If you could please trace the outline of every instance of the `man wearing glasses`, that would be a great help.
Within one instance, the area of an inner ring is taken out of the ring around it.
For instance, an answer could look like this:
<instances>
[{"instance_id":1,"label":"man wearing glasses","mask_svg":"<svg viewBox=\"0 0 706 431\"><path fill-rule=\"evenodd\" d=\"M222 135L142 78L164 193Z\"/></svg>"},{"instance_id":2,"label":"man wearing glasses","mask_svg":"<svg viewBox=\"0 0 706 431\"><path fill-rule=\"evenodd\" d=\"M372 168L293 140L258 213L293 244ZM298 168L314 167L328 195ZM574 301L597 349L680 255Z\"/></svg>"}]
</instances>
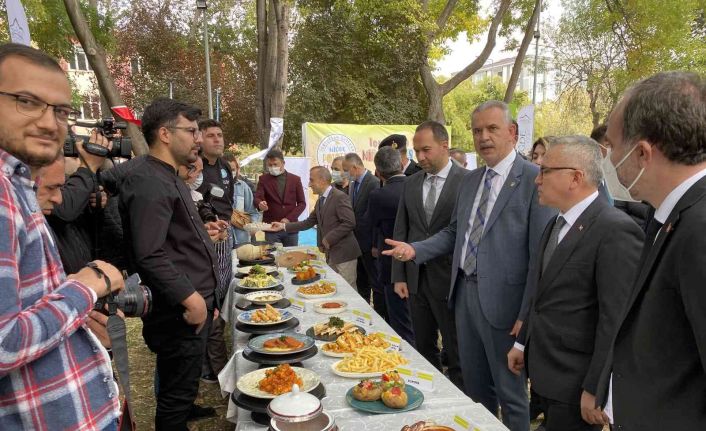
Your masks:
<instances>
[{"instance_id":1,"label":"man wearing glasses","mask_svg":"<svg viewBox=\"0 0 706 431\"><path fill-rule=\"evenodd\" d=\"M65 74L56 61L40 51L22 45L0 44L0 227L0 343L0 430L89 429L117 429L119 399L108 354L85 324L96 300L125 286L122 277L116 268L104 262L97 261L67 277L35 194L37 171L55 161L67 134L69 118L75 118L76 112L71 106L71 89Z\"/></svg>"},{"instance_id":2,"label":"man wearing glasses","mask_svg":"<svg viewBox=\"0 0 706 431\"><path fill-rule=\"evenodd\" d=\"M187 431L187 419L203 415L203 408L194 405L198 390L201 367L214 306L214 293L217 283L217 257L209 232L220 228L214 223L204 227L193 202L189 188L177 173L182 166L187 167L197 161L202 136L196 121L201 113L199 109L171 99L161 98L155 100L146 108L142 117L142 129L150 150L144 162L134 166L120 188L120 209L131 268L140 274L144 283L153 290L153 309L151 314L143 319L143 336L148 347L157 354L157 403L155 421L156 430Z\"/></svg>"},{"instance_id":3,"label":"man wearing glasses","mask_svg":"<svg viewBox=\"0 0 706 431\"><path fill-rule=\"evenodd\" d=\"M602 154L596 142L584 136L548 137L550 145L544 157L536 181L540 203L561 211L546 226L538 251L539 261L532 275L538 285L528 315L516 343L508 354L508 367L518 376L526 364L536 399L544 412L546 431L571 430L602 430L603 422L601 411L594 406L600 374L607 359L611 342L620 314L626 305L637 269L644 233L631 218L611 205L598 191L603 175L601 169Z\"/></svg>"},{"instance_id":4,"label":"man wearing glasses","mask_svg":"<svg viewBox=\"0 0 706 431\"><path fill-rule=\"evenodd\" d=\"M449 226L424 241L409 244L386 240L394 249L383 252L401 261L413 260L417 264L423 264L438 256L453 253L452 273L448 304L454 306L461 367L466 393L471 399L482 404L494 415L501 406L503 423L513 431L529 431L529 409L525 378L514 374L507 368L507 353L513 345L527 311L533 287L530 275L541 234L554 211L539 205L534 180L538 173L538 167L518 156L514 148L516 132L507 104L499 101L488 101L478 106L471 115L475 148L487 166L474 170L464 178Z\"/></svg>"}]
</instances>

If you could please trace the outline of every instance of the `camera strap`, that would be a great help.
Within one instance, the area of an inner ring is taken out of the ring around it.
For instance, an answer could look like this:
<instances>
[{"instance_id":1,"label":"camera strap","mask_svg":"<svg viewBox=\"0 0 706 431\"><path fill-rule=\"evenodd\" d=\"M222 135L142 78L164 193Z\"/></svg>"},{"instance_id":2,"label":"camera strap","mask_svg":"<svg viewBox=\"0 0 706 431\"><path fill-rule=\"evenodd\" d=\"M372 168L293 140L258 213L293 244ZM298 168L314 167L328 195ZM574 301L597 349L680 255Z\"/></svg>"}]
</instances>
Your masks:
<instances>
[{"instance_id":1,"label":"camera strap","mask_svg":"<svg viewBox=\"0 0 706 431\"><path fill-rule=\"evenodd\" d=\"M119 431L127 431L135 429L135 422L132 412L130 380L129 375L129 363L126 336L126 325L124 320L117 315L117 304L113 301L108 301L109 313L108 321L106 326L110 337L114 363L118 375L118 379L124 394L123 416L120 421Z\"/></svg>"}]
</instances>

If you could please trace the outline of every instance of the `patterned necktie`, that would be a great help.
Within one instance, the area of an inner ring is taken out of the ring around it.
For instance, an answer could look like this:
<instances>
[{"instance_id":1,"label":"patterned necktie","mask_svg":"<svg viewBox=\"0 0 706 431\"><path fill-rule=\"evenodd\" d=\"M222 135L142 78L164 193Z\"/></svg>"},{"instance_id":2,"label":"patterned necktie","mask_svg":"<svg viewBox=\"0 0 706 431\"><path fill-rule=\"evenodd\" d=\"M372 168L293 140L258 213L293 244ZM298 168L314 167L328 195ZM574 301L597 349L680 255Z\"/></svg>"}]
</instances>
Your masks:
<instances>
[{"instance_id":1,"label":"patterned necktie","mask_svg":"<svg viewBox=\"0 0 706 431\"><path fill-rule=\"evenodd\" d=\"M463 270L466 275L476 274L478 249L481 238L484 230L486 213L493 178L499 174L488 167L486 172L482 194L475 214L475 218L469 234L465 260L463 264Z\"/></svg>"},{"instance_id":2,"label":"patterned necktie","mask_svg":"<svg viewBox=\"0 0 706 431\"><path fill-rule=\"evenodd\" d=\"M559 241L559 234L561 230L566 224L566 220L562 216L558 216L552 229L551 233L544 251L542 265L542 273L544 272L548 264L558 245Z\"/></svg>"},{"instance_id":3,"label":"patterned necktie","mask_svg":"<svg viewBox=\"0 0 706 431\"><path fill-rule=\"evenodd\" d=\"M436 194L437 194L435 181L437 177L436 175L431 175L429 178L430 183L430 187L424 202L424 209L426 216L427 223L430 223L434 210L436 202Z\"/></svg>"}]
</instances>

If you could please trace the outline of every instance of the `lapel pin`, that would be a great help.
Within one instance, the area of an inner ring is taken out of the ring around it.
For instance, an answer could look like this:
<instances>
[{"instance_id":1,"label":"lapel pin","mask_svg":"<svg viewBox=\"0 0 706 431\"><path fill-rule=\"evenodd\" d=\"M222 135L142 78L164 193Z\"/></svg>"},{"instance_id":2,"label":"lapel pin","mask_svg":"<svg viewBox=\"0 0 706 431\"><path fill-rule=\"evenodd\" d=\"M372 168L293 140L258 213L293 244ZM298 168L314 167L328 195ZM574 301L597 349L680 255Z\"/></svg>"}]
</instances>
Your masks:
<instances>
[{"instance_id":1,"label":"lapel pin","mask_svg":"<svg viewBox=\"0 0 706 431\"><path fill-rule=\"evenodd\" d=\"M580 225L578 228L579 231L582 231L583 229L583 225Z\"/></svg>"},{"instance_id":2,"label":"lapel pin","mask_svg":"<svg viewBox=\"0 0 706 431\"><path fill-rule=\"evenodd\" d=\"M665 233L668 233L672 231L673 230L672 223L669 223L665 229Z\"/></svg>"},{"instance_id":3,"label":"lapel pin","mask_svg":"<svg viewBox=\"0 0 706 431\"><path fill-rule=\"evenodd\" d=\"M510 187L514 187L516 184L517 183L513 181L512 183L511 181Z\"/></svg>"}]
</instances>

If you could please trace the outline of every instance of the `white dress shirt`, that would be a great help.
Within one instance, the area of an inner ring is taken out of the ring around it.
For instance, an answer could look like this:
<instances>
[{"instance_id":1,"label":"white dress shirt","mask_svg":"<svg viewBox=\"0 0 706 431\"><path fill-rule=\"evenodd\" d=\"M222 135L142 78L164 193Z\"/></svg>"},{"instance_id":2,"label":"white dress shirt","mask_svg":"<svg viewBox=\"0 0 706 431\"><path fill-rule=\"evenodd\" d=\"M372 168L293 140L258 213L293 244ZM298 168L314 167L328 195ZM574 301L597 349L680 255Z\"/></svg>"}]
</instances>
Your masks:
<instances>
[{"instance_id":1,"label":"white dress shirt","mask_svg":"<svg viewBox=\"0 0 706 431\"><path fill-rule=\"evenodd\" d=\"M498 174L491 181L491 188L489 192L488 200L485 217L486 222L491 213L498 196L503 186L509 175L514 162L517 156L517 152L513 150L502 160L494 167L488 167ZM465 262L468 245L468 241L475 218L476 213L484 187L485 178L488 168L486 168L478 187L471 213L468 228L465 234L464 246L462 248L460 260L461 265Z\"/></svg>"},{"instance_id":2,"label":"white dress shirt","mask_svg":"<svg viewBox=\"0 0 706 431\"><path fill-rule=\"evenodd\" d=\"M679 201L694 184L706 176L706 168L690 177L670 192L662 203L655 211L654 218L661 223L664 224L671 213ZM613 377L611 372L609 384L609 390L604 411L609 418L612 425L614 422L612 404L612 385ZM661 233L661 228L660 230L655 238Z\"/></svg>"},{"instance_id":3,"label":"white dress shirt","mask_svg":"<svg viewBox=\"0 0 706 431\"><path fill-rule=\"evenodd\" d=\"M436 174L425 173L425 178L423 183L422 196L422 202L425 203L427 194L428 194L431 187L431 177L435 175L435 184L436 194L434 203L434 207L438 201L439 197L452 166L451 162L447 162L447 165L443 168Z\"/></svg>"},{"instance_id":4,"label":"white dress shirt","mask_svg":"<svg viewBox=\"0 0 706 431\"><path fill-rule=\"evenodd\" d=\"M596 191L573 206L565 213L560 212L558 216L563 217L566 223L559 232L558 239L558 243L560 243L577 220L594 201L599 195L598 191ZM517 342L514 342L514 347L521 351L524 351L524 345Z\"/></svg>"}]
</instances>

